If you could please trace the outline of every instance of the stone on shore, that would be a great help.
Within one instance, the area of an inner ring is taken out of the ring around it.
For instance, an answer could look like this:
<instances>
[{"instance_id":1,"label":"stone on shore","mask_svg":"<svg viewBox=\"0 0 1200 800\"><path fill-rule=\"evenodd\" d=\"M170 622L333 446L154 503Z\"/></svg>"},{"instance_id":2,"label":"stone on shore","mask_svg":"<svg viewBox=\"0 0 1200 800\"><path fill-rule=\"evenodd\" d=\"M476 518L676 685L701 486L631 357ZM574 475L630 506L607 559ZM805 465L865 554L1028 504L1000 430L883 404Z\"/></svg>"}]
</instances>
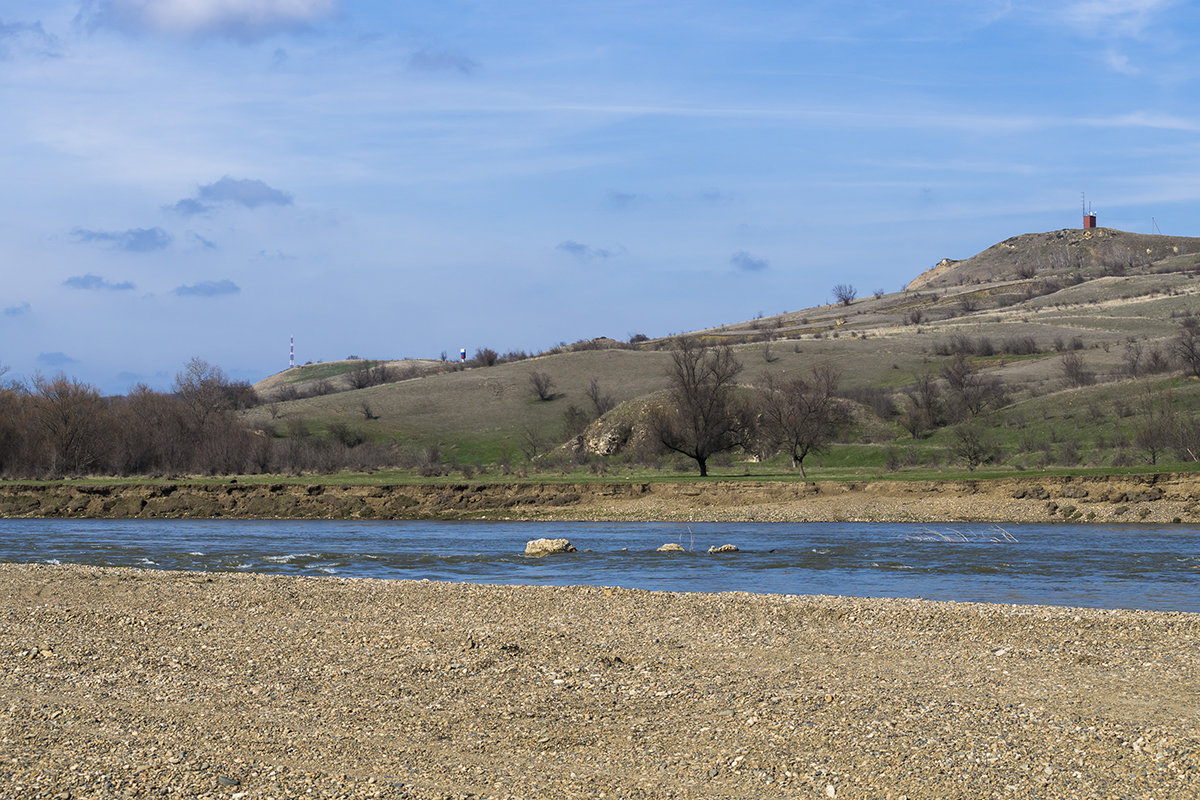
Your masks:
<instances>
[{"instance_id":1,"label":"stone on shore","mask_svg":"<svg viewBox=\"0 0 1200 800\"><path fill-rule=\"evenodd\" d=\"M525 550L525 555L538 557L556 553L576 552L576 548L572 545L568 539L562 538L554 539L541 538L527 542Z\"/></svg>"}]
</instances>

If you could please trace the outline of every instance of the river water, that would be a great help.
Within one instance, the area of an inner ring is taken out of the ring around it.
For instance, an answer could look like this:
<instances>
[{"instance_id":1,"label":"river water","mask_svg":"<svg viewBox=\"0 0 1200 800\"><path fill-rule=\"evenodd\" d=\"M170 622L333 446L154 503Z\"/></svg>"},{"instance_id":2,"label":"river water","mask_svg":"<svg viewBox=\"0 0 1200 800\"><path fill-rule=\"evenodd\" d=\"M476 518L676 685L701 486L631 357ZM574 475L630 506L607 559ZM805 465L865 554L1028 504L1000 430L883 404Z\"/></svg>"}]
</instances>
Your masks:
<instances>
[{"instance_id":1,"label":"river water","mask_svg":"<svg viewBox=\"0 0 1200 800\"><path fill-rule=\"evenodd\" d=\"M884 597L1200 612L1200 528L1185 526L1010 525L818 524L445 522L433 521L37 520L0 519L0 561L126 566L176 570L229 571L509 584L596 585L676 591L720 591ZM525 541L541 537L570 539L580 552L537 558L523 556ZM708 555L709 546L736 544L738 553ZM668 541L681 544L688 552L660 553L655 549Z\"/></svg>"}]
</instances>

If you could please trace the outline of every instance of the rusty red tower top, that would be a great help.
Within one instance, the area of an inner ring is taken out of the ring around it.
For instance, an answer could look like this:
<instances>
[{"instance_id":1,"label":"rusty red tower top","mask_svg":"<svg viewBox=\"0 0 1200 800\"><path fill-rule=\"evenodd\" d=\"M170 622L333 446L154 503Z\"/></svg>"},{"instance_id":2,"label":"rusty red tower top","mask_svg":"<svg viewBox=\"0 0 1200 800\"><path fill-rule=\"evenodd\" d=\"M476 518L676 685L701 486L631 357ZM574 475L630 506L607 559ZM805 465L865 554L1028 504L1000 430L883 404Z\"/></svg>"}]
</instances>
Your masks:
<instances>
[{"instance_id":1,"label":"rusty red tower top","mask_svg":"<svg viewBox=\"0 0 1200 800\"><path fill-rule=\"evenodd\" d=\"M1097 217L1087 204L1085 195L1081 193L1083 212L1083 229L1093 229L1097 227Z\"/></svg>"}]
</instances>

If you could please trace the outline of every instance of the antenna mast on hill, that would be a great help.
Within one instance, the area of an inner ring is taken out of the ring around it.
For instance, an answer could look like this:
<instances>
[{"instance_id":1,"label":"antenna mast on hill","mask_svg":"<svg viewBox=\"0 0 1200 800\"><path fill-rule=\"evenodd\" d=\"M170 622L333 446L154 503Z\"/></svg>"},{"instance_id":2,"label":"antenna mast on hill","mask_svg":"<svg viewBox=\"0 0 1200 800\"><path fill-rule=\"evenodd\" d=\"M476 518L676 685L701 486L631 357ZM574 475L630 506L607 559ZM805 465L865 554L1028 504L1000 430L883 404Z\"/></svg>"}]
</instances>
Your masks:
<instances>
[{"instance_id":1,"label":"antenna mast on hill","mask_svg":"<svg viewBox=\"0 0 1200 800\"><path fill-rule=\"evenodd\" d=\"M1083 228L1087 229L1096 228L1096 216L1087 203L1085 193L1081 192L1081 201L1083 220Z\"/></svg>"},{"instance_id":2,"label":"antenna mast on hill","mask_svg":"<svg viewBox=\"0 0 1200 800\"><path fill-rule=\"evenodd\" d=\"M294 347L294 334L290 338L290 346L289 365L289 369L295 368Z\"/></svg>"},{"instance_id":3,"label":"antenna mast on hill","mask_svg":"<svg viewBox=\"0 0 1200 800\"><path fill-rule=\"evenodd\" d=\"M1155 219L1152 216L1152 228L1153 232L1160 235L1162 234L1161 230L1157 224Z\"/></svg>"}]
</instances>

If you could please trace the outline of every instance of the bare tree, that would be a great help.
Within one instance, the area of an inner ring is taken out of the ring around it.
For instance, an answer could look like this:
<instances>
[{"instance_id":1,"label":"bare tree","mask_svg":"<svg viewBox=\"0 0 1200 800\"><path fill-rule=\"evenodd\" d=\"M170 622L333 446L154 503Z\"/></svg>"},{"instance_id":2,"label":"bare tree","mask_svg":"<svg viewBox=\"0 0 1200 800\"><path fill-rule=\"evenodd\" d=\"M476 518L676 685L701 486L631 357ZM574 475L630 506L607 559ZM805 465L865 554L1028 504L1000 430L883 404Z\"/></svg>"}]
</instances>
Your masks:
<instances>
[{"instance_id":1,"label":"bare tree","mask_svg":"<svg viewBox=\"0 0 1200 800\"><path fill-rule=\"evenodd\" d=\"M554 382L551 376L547 373L538 371L530 372L529 379L532 391L539 400L544 401L551 401L555 396L553 389Z\"/></svg>"},{"instance_id":2,"label":"bare tree","mask_svg":"<svg viewBox=\"0 0 1200 800\"><path fill-rule=\"evenodd\" d=\"M1085 365L1082 357L1077 351L1070 351L1063 354L1060 361L1060 366L1065 381L1068 387L1080 387L1090 385L1094 382L1095 376Z\"/></svg>"},{"instance_id":3,"label":"bare tree","mask_svg":"<svg viewBox=\"0 0 1200 800\"><path fill-rule=\"evenodd\" d=\"M482 366L490 367L495 365L499 359L499 354L494 350L486 347L477 349L475 355L475 362Z\"/></svg>"},{"instance_id":4,"label":"bare tree","mask_svg":"<svg viewBox=\"0 0 1200 800\"><path fill-rule=\"evenodd\" d=\"M195 357L188 361L183 371L177 373L174 384L174 393L191 409L198 421L213 413L243 409L258 404L257 395L249 384L239 381L231 381L219 367Z\"/></svg>"},{"instance_id":5,"label":"bare tree","mask_svg":"<svg viewBox=\"0 0 1200 800\"><path fill-rule=\"evenodd\" d=\"M1136 377L1141 373L1142 361L1144 350L1143 345L1133 337L1127 337L1122 360L1124 371L1131 377Z\"/></svg>"},{"instance_id":6,"label":"bare tree","mask_svg":"<svg viewBox=\"0 0 1200 800\"><path fill-rule=\"evenodd\" d=\"M915 439L942 423L943 405L941 397L941 389L933 375L923 374L918 376L914 385L905 390L905 401L901 412L900 423L910 434Z\"/></svg>"},{"instance_id":7,"label":"bare tree","mask_svg":"<svg viewBox=\"0 0 1200 800\"><path fill-rule=\"evenodd\" d=\"M965 463L969 471L973 471L977 466L994 460L997 453L996 449L981 433L978 428L971 425L963 425L955 429L950 447L953 454Z\"/></svg>"},{"instance_id":8,"label":"bare tree","mask_svg":"<svg viewBox=\"0 0 1200 800\"><path fill-rule=\"evenodd\" d=\"M796 377L785 379L768 376L759 394L760 432L766 444L774 450L785 452L790 456L793 468L798 468L802 477L806 477L803 462L808 454L824 450L850 418L835 396L841 375L830 365L813 366L810 379Z\"/></svg>"},{"instance_id":9,"label":"bare tree","mask_svg":"<svg viewBox=\"0 0 1200 800\"><path fill-rule=\"evenodd\" d=\"M612 395L603 391L596 378L592 378L585 393L588 398L592 403L593 407L594 417L599 418L616 406L616 400Z\"/></svg>"},{"instance_id":10,"label":"bare tree","mask_svg":"<svg viewBox=\"0 0 1200 800\"><path fill-rule=\"evenodd\" d=\"M832 289L833 295L837 302L844 306L849 306L857 296L857 291L852 285L846 284L837 284Z\"/></svg>"},{"instance_id":11,"label":"bare tree","mask_svg":"<svg viewBox=\"0 0 1200 800\"><path fill-rule=\"evenodd\" d=\"M1200 317L1188 316L1182 320L1180 329L1172 343L1172 351L1186 370L1200 379Z\"/></svg>"},{"instance_id":12,"label":"bare tree","mask_svg":"<svg viewBox=\"0 0 1200 800\"><path fill-rule=\"evenodd\" d=\"M85 474L101 461L107 414L98 392L91 386L61 374L50 380L38 377L35 381L37 420L47 436L53 460L51 468L55 474Z\"/></svg>"},{"instance_id":13,"label":"bare tree","mask_svg":"<svg viewBox=\"0 0 1200 800\"><path fill-rule=\"evenodd\" d=\"M586 412L573 405L569 405L563 416L563 429L562 438L566 441L571 441L582 435L592 420Z\"/></svg>"},{"instance_id":14,"label":"bare tree","mask_svg":"<svg viewBox=\"0 0 1200 800\"><path fill-rule=\"evenodd\" d=\"M397 377L394 370L382 363L369 363L365 367L348 373L347 378L352 389L361 389L395 381Z\"/></svg>"},{"instance_id":15,"label":"bare tree","mask_svg":"<svg viewBox=\"0 0 1200 800\"><path fill-rule=\"evenodd\" d=\"M1141 423L1135 432L1133 445L1144 452L1149 463L1154 465L1161 454L1182 438L1180 430L1181 426L1175 410L1173 393L1156 391L1152 384L1146 383L1143 388L1143 394L1139 404L1142 412Z\"/></svg>"},{"instance_id":16,"label":"bare tree","mask_svg":"<svg viewBox=\"0 0 1200 800\"><path fill-rule=\"evenodd\" d=\"M973 418L989 407L998 407L1007 403L1007 394L1000 379L994 376L982 375L976 366L966 361L964 356L960 353L948 364L943 367L941 374L949 388L951 410L960 419Z\"/></svg>"},{"instance_id":17,"label":"bare tree","mask_svg":"<svg viewBox=\"0 0 1200 800\"><path fill-rule=\"evenodd\" d=\"M667 403L651 411L650 424L655 436L664 448L696 460L701 477L707 476L707 461L711 456L734 448L742 443L745 426L744 410L734 394L736 378L743 367L727 345L711 348L688 336L676 340L669 371L670 393Z\"/></svg>"}]
</instances>

